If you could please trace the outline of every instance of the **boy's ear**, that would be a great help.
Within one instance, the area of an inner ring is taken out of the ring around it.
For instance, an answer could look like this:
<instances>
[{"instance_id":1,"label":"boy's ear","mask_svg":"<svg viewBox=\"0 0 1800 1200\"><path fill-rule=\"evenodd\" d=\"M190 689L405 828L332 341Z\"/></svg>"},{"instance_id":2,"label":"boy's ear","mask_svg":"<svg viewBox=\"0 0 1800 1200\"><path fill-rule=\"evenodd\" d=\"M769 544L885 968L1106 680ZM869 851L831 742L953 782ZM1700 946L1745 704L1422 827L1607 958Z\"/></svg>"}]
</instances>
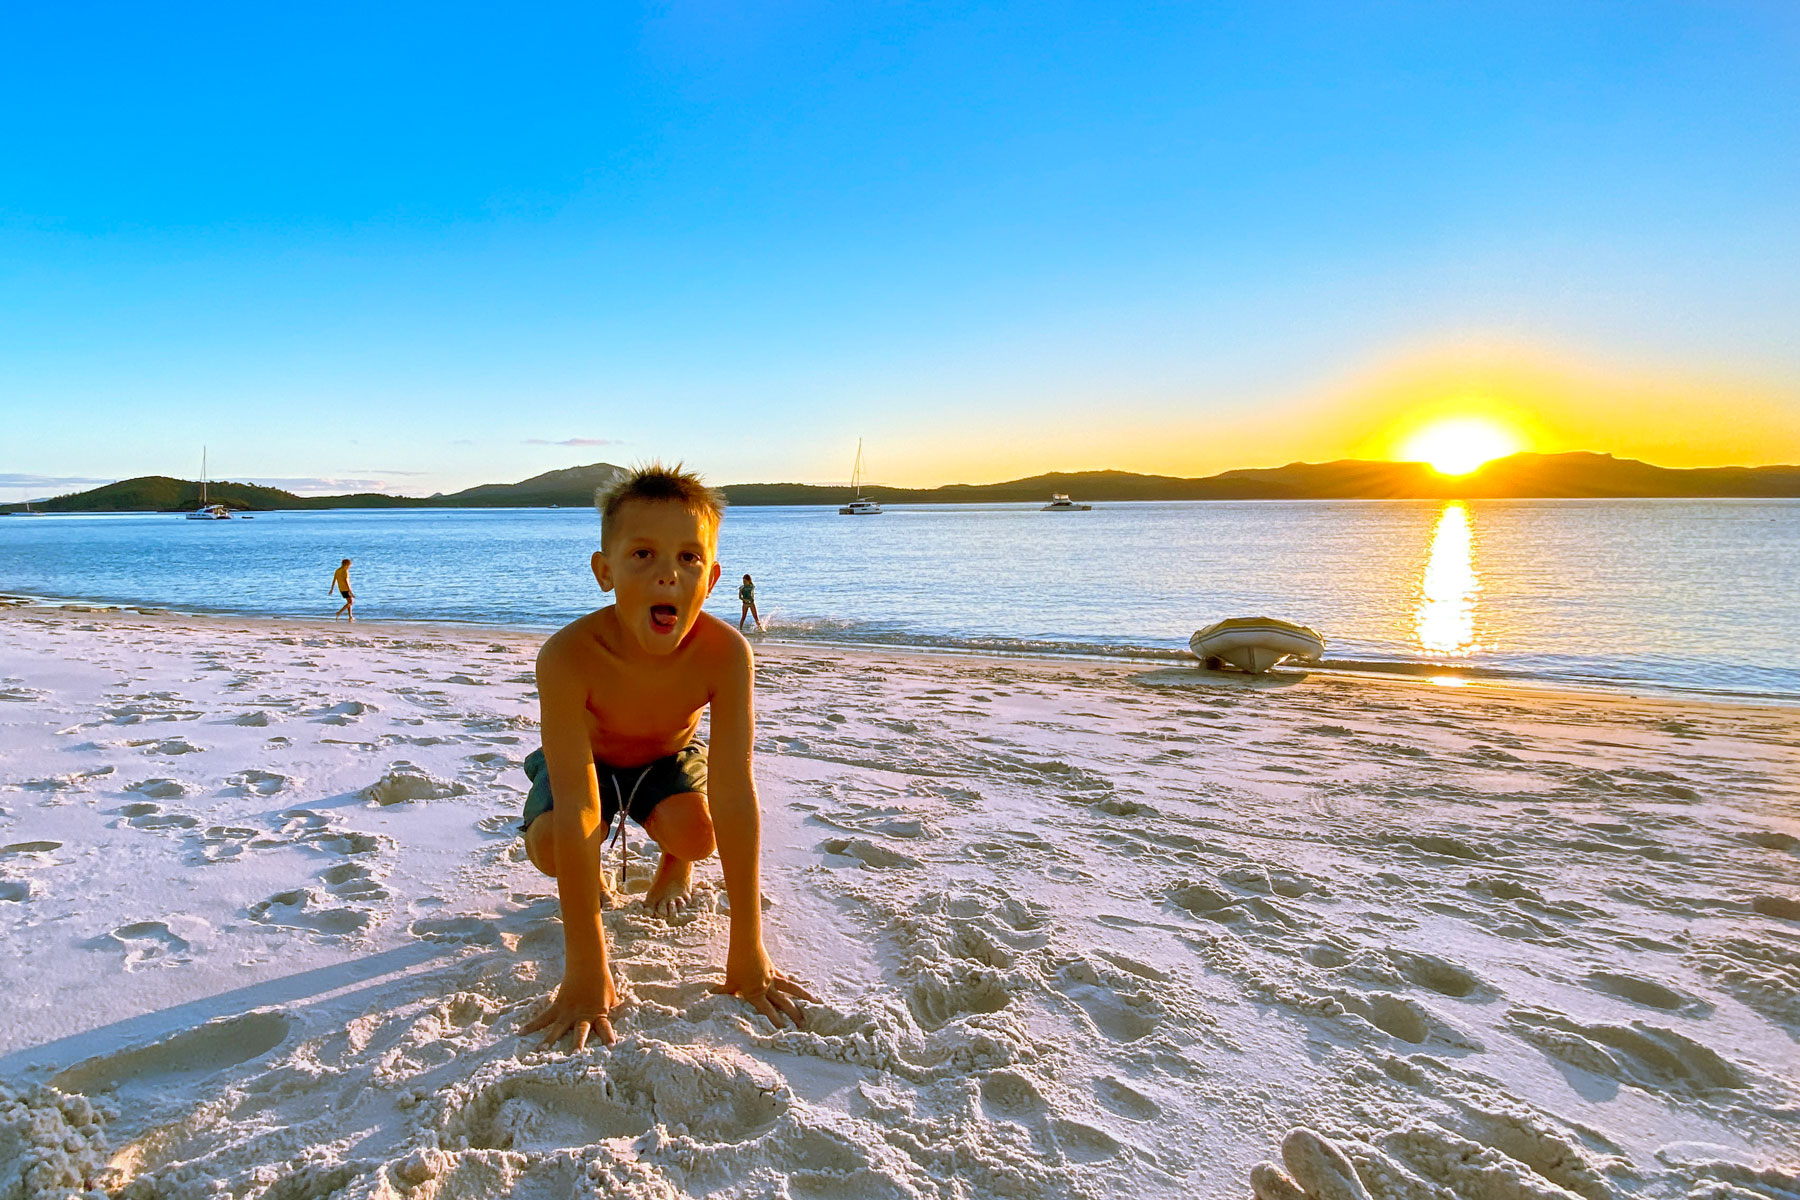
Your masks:
<instances>
[{"instance_id":1,"label":"boy's ear","mask_svg":"<svg viewBox=\"0 0 1800 1200\"><path fill-rule=\"evenodd\" d=\"M715 561L712 565L707 586L707 594L710 595L720 578L722 573L722 566L719 562Z\"/></svg>"},{"instance_id":2,"label":"boy's ear","mask_svg":"<svg viewBox=\"0 0 1800 1200\"><path fill-rule=\"evenodd\" d=\"M592 571L597 583L603 592L609 592L613 590L613 584L611 578L610 565L602 552L596 550L591 557L590 563Z\"/></svg>"}]
</instances>

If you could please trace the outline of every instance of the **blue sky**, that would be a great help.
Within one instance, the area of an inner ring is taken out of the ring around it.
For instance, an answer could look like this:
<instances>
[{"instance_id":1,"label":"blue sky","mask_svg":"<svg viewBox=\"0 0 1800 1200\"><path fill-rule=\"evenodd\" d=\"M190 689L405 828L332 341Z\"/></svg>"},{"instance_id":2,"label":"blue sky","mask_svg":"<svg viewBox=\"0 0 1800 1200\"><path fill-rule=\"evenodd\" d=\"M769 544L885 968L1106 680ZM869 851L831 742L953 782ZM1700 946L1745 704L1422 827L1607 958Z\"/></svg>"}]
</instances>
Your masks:
<instances>
[{"instance_id":1,"label":"blue sky","mask_svg":"<svg viewBox=\"0 0 1800 1200\"><path fill-rule=\"evenodd\" d=\"M716 481L844 479L859 435L878 479L912 485L1097 467L1194 473L1351 453L1392 416L1382 381L1432 363L1449 388L1531 374L1543 399L1609 449L1665 461L1800 456L1800 5L1781 4L699 5L498 11L490 6L14 6L0 48L0 494L148 473L196 475L202 443L222 477L427 493L601 459L684 458ZM1637 380L1659 389L1654 414L1620 420ZM1721 440L1696 450L1683 430L1723 422Z\"/></svg>"}]
</instances>

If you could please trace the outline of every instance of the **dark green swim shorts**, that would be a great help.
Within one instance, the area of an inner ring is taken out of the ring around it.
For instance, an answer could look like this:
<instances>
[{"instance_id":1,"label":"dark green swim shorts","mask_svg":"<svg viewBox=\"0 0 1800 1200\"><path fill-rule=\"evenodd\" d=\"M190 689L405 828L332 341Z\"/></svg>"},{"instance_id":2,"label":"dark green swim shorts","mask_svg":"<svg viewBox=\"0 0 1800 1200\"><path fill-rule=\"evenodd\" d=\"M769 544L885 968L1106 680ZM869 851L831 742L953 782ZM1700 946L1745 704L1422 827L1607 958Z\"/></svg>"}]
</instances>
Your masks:
<instances>
[{"instance_id":1,"label":"dark green swim shorts","mask_svg":"<svg viewBox=\"0 0 1800 1200\"><path fill-rule=\"evenodd\" d=\"M640 767L618 768L596 761L595 765L601 800L603 828L610 828L621 807L642 827L657 804L670 796L690 792L707 792L707 747L696 741L674 753ZM544 751L537 749L524 760L523 768L531 782L520 828L522 834L538 816L554 808Z\"/></svg>"}]
</instances>

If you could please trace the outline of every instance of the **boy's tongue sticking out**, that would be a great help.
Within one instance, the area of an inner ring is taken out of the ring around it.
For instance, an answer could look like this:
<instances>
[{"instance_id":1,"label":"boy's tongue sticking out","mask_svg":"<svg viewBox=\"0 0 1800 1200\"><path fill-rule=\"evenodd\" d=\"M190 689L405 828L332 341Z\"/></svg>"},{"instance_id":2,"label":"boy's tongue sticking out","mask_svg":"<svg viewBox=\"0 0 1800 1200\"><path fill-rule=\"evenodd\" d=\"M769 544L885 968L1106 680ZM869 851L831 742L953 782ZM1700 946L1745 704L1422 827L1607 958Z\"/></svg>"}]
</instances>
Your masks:
<instances>
[{"instance_id":1,"label":"boy's tongue sticking out","mask_svg":"<svg viewBox=\"0 0 1800 1200\"><path fill-rule=\"evenodd\" d=\"M650 612L650 619L651 627L655 632L665 634L674 632L677 627L679 618L677 609L674 605L662 604L652 605Z\"/></svg>"}]
</instances>

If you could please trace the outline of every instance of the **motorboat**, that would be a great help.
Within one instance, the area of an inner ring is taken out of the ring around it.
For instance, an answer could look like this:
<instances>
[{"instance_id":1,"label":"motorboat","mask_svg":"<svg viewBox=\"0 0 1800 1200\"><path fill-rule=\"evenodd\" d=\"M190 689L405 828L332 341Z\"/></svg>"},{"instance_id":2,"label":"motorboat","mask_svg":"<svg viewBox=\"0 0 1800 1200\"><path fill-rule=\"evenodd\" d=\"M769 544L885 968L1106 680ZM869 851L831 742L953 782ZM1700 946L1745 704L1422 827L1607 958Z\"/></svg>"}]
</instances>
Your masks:
<instances>
[{"instance_id":1,"label":"motorboat","mask_svg":"<svg viewBox=\"0 0 1800 1200\"><path fill-rule=\"evenodd\" d=\"M187 520L223 520L232 518L232 514L227 506L221 503L208 503L208 483L206 463L206 451L203 447L203 465L201 487L200 506L195 510L186 514Z\"/></svg>"},{"instance_id":2,"label":"motorboat","mask_svg":"<svg viewBox=\"0 0 1800 1200\"><path fill-rule=\"evenodd\" d=\"M1087 504L1078 504L1065 494L1058 493L1053 495L1049 503L1043 506L1042 511L1091 511L1092 506Z\"/></svg>"},{"instance_id":3,"label":"motorboat","mask_svg":"<svg viewBox=\"0 0 1800 1200\"><path fill-rule=\"evenodd\" d=\"M1314 663L1322 658L1325 643L1320 634L1308 627L1272 617L1240 617L1222 620L1197 631L1190 640L1190 649L1209 669L1226 665L1258 676L1287 658Z\"/></svg>"},{"instance_id":4,"label":"motorboat","mask_svg":"<svg viewBox=\"0 0 1800 1200\"><path fill-rule=\"evenodd\" d=\"M851 484L853 499L838 509L840 515L880 515L883 511L879 502L859 495L863 487L862 472L863 468L862 447L862 440L859 439Z\"/></svg>"}]
</instances>

